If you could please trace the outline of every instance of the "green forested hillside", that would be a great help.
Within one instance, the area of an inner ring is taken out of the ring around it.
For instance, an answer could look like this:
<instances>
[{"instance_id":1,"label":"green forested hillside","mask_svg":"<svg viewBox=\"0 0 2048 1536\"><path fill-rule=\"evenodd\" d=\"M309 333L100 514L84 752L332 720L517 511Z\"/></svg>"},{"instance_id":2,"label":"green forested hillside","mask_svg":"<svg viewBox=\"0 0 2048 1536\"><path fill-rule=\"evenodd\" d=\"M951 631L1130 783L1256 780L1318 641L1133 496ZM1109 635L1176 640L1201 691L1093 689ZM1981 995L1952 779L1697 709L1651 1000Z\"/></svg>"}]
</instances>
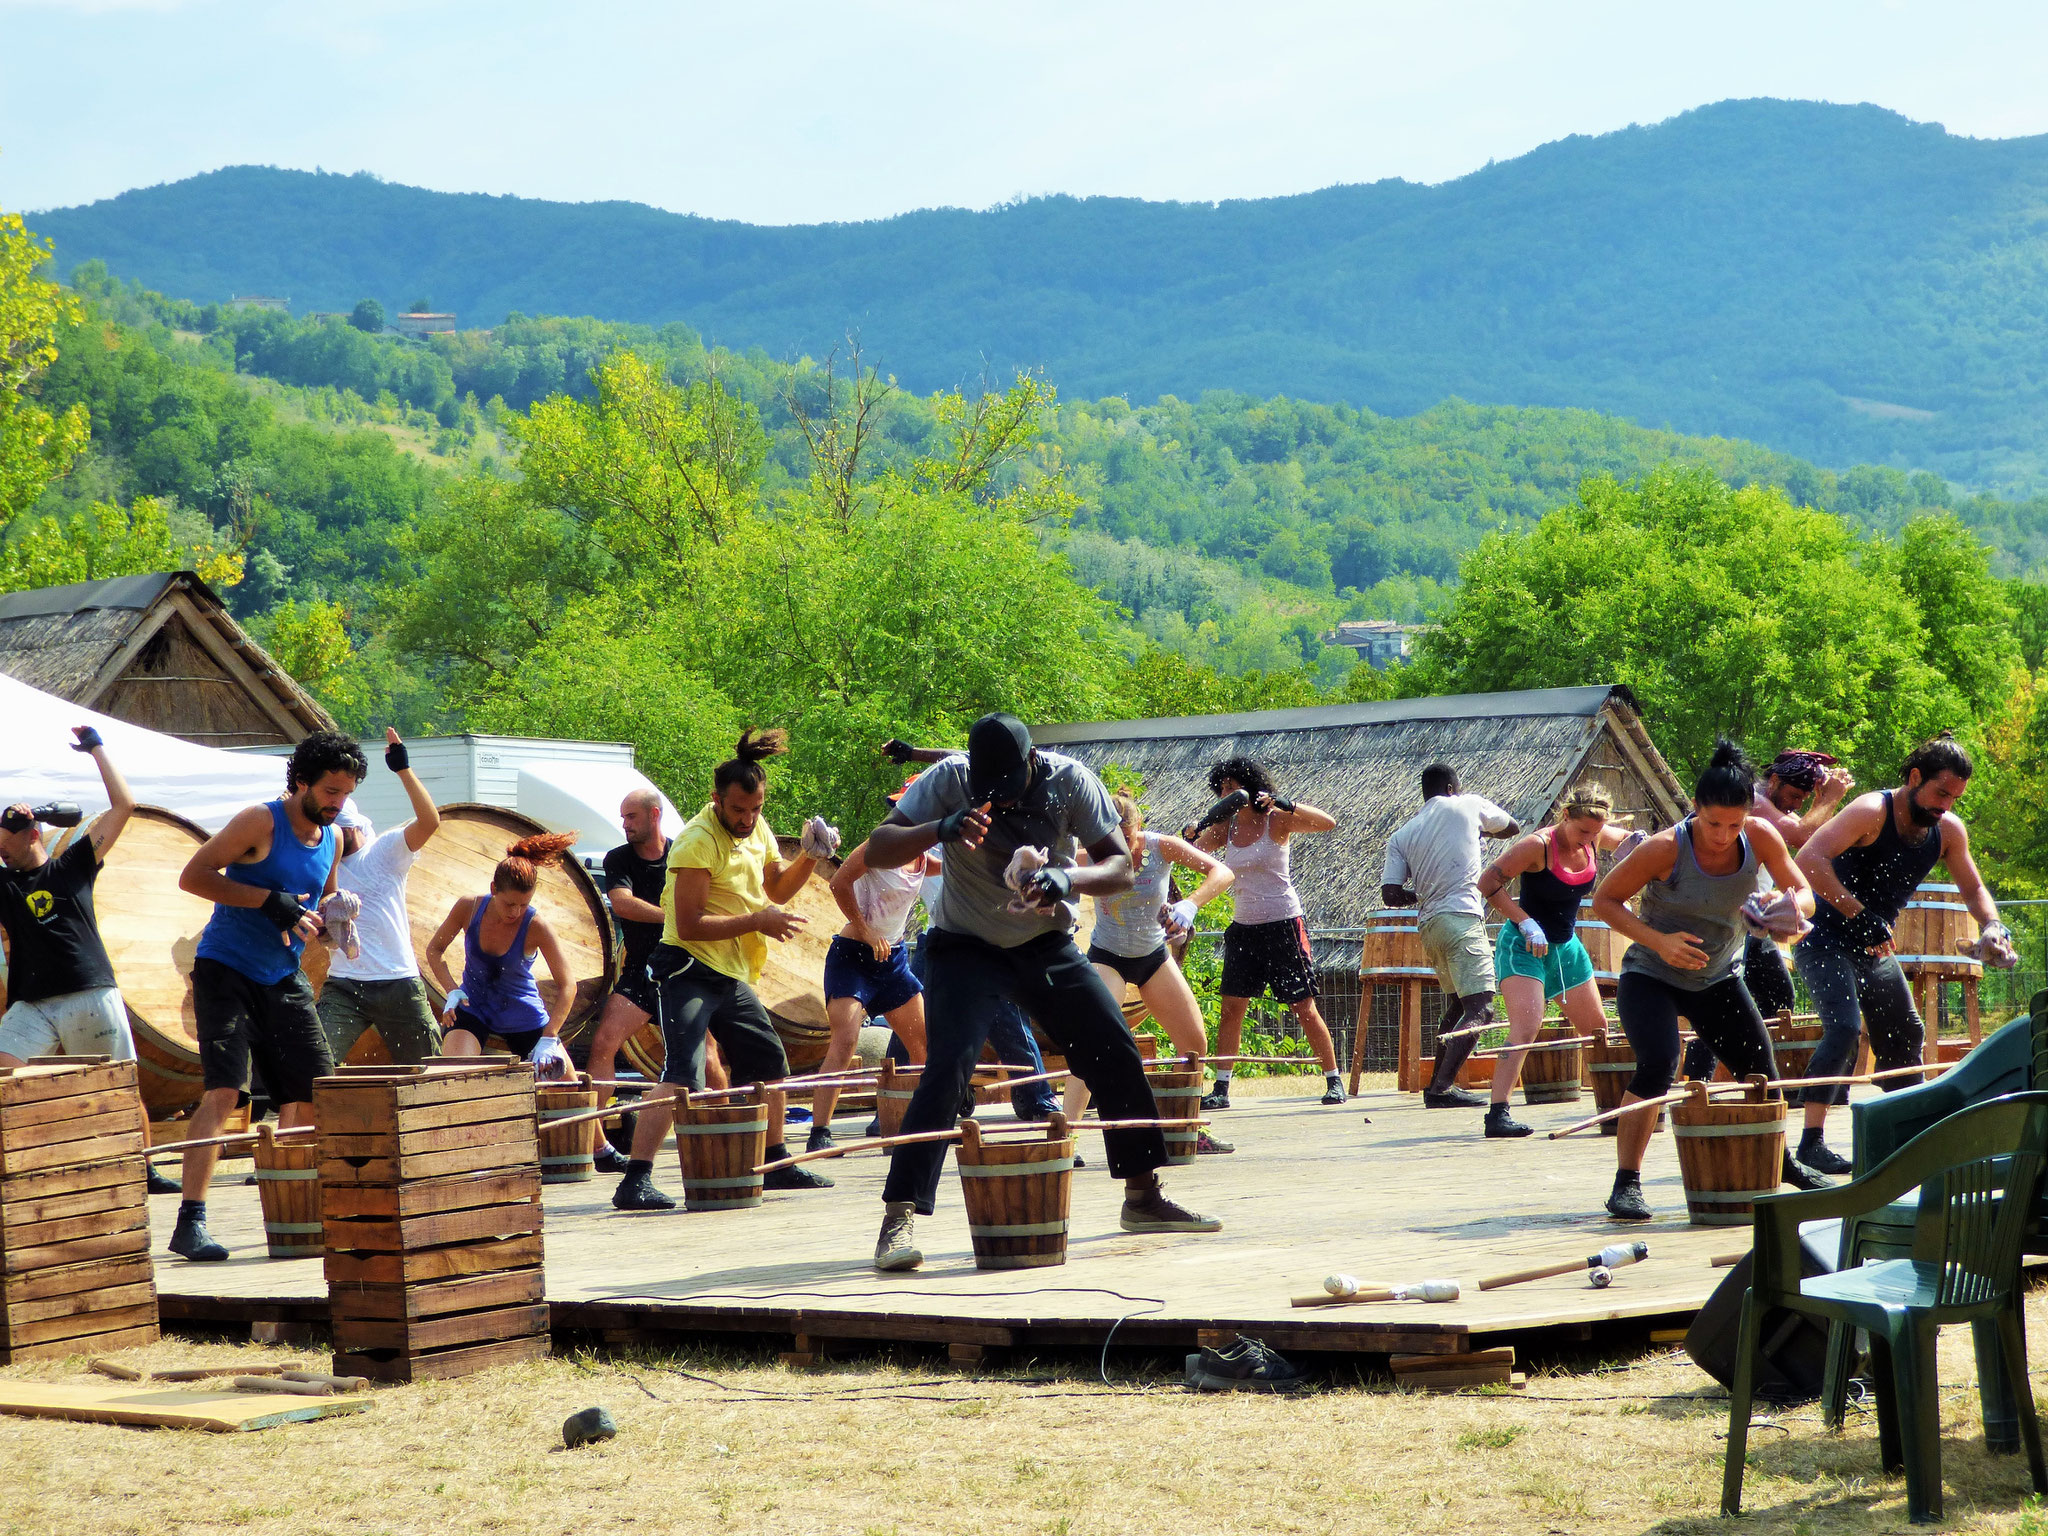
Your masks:
<instances>
[{"instance_id":1,"label":"green forested hillside","mask_svg":"<svg viewBox=\"0 0 2048 1536\"><path fill-rule=\"evenodd\" d=\"M344 310L366 295L393 305L421 296L488 325L517 310L686 323L714 342L783 359L822 354L855 329L870 359L920 392L1019 366L1044 368L1069 397L1196 398L1211 390L1357 404L1404 417L1445 400L1587 408L1657 427L1743 438L1832 467L1868 462L1934 470L1966 486L2029 493L2048 485L2048 139L1967 140L1875 108L1751 100L1703 108L1657 126L1559 142L1438 187L1391 182L1214 206L1049 197L979 212L940 209L859 225L765 228L693 218L627 204L572 205L420 191L374 180L242 167L35 218L66 268L90 256L157 289L204 301L252 291L290 294L297 308Z\"/></svg>"}]
</instances>

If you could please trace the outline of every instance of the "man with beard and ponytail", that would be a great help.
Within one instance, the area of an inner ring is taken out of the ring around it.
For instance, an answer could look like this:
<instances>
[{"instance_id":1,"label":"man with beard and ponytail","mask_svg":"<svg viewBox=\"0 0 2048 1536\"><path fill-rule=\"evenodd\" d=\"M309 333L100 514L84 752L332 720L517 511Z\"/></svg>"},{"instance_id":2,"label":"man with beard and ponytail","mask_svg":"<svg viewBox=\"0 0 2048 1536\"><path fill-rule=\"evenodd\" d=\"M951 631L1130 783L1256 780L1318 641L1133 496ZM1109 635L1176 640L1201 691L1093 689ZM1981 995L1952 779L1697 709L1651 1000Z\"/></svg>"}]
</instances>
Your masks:
<instances>
[{"instance_id":1,"label":"man with beard and ponytail","mask_svg":"<svg viewBox=\"0 0 2048 1536\"><path fill-rule=\"evenodd\" d=\"M884 869L911 865L936 846L945 846L945 875L934 916L926 979L928 1059L901 1126L905 1134L951 1128L996 1011L1009 1000L1035 1017L1089 1088L1104 1121L1158 1118L1143 1062L1116 1000L1072 940L1077 895L1110 896L1130 889L1134 874L1117 812L1099 777L1072 757L1035 748L1024 724L1008 714L989 714L974 722L967 751L924 770L865 844L867 864ZM1109 1170L1125 1183L1120 1227L1138 1233L1217 1231L1222 1223L1185 1210L1163 1195L1157 1172L1167 1161L1164 1137L1156 1126L1104 1132ZM933 1212L946 1144L933 1142L896 1147L883 1193L885 1212L873 1264L881 1271L915 1270L924 1259L914 1242L914 1216ZM1076 865L1079 848L1094 862Z\"/></svg>"},{"instance_id":2,"label":"man with beard and ponytail","mask_svg":"<svg viewBox=\"0 0 2048 1536\"><path fill-rule=\"evenodd\" d=\"M663 896L664 931L647 964L655 984L666 1059L661 1083L649 1092L636 1114L631 1158L612 1201L621 1210L670 1210L675 1202L652 1183L652 1161L674 1119L673 1094L703 1088L707 1037L716 1041L735 1087L787 1077L787 1056L766 1008L754 989L766 964L768 940L783 942L804 928L807 919L785 909L810 878L818 862L836 852L839 834L815 816L804 827L799 857L785 863L763 812L768 782L763 762L788 750L786 732L747 730L739 740L733 758L715 769L713 797L672 843L668 855L669 880ZM767 1190L828 1188L833 1181L800 1166L776 1170L764 1178ZM784 1100L780 1092L765 1095L771 1129L766 1161L787 1157L782 1131Z\"/></svg>"},{"instance_id":3,"label":"man with beard and ponytail","mask_svg":"<svg viewBox=\"0 0 2048 1536\"><path fill-rule=\"evenodd\" d=\"M336 888L339 839L334 823L367 771L367 762L355 740L324 730L299 741L289 760L283 797L239 812L192 855L180 878L180 889L215 903L215 910L198 941L191 977L204 1091L189 1128L195 1141L214 1137L230 1112L249 1097L254 1065L276 1106L281 1129L312 1123L311 1083L334 1069L331 1053L301 961L306 941L321 931L317 908ZM219 1148L201 1146L184 1153L182 1202L169 1250L191 1261L221 1261L229 1253L207 1233L205 1203Z\"/></svg>"},{"instance_id":4,"label":"man with beard and ponytail","mask_svg":"<svg viewBox=\"0 0 2048 1536\"><path fill-rule=\"evenodd\" d=\"M1859 796L1807 840L1797 862L1818 895L1813 929L1794 949L1795 964L1819 1015L1824 1034L1811 1059L1808 1076L1849 1075L1865 1033L1879 1071L1921 1062L1924 1027L1893 949L1893 926L1912 893L1938 863L1946 866L1963 902L1983 926L1979 952L1987 964L2009 969L2015 961L2010 936L1970 854L1966 827L1953 810L1974 772L1971 758L1948 731L1920 744L1905 760L1900 788ZM1848 1173L1852 1164L1824 1144L1827 1108L1849 1097L1846 1086L1804 1089L1805 1123L1796 1158L1818 1172ZM1882 1085L1888 1089L1912 1085L1913 1078L1895 1078Z\"/></svg>"}]
</instances>

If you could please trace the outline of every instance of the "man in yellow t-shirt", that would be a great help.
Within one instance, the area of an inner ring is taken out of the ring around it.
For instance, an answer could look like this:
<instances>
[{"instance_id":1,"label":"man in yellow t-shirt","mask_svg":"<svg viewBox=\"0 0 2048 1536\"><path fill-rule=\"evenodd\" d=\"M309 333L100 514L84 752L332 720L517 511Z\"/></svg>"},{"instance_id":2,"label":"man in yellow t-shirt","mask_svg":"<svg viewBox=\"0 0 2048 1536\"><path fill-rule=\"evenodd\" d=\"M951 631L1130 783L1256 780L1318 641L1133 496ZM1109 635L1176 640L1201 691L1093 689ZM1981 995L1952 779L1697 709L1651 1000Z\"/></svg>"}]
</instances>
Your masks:
<instances>
[{"instance_id":1,"label":"man in yellow t-shirt","mask_svg":"<svg viewBox=\"0 0 2048 1536\"><path fill-rule=\"evenodd\" d=\"M676 1091L702 1088L707 1037L718 1041L735 1087L787 1077L788 1061L767 1010L754 990L766 961L769 940L784 941L804 927L806 919L783 908L808 882L817 862L808 852L785 862L763 813L767 780L761 762L787 749L783 732L748 732L739 741L736 756L714 772L714 796L674 841L669 851L662 940L650 956L666 1059L662 1082L649 1093L637 1115L630 1160L612 1203L625 1210L670 1209L675 1201L652 1184L652 1161L675 1118L668 1102ZM795 1166L766 1175L768 1189L820 1189L834 1181ZM783 1096L767 1094L771 1143L765 1151L768 1162L787 1155L782 1133Z\"/></svg>"}]
</instances>

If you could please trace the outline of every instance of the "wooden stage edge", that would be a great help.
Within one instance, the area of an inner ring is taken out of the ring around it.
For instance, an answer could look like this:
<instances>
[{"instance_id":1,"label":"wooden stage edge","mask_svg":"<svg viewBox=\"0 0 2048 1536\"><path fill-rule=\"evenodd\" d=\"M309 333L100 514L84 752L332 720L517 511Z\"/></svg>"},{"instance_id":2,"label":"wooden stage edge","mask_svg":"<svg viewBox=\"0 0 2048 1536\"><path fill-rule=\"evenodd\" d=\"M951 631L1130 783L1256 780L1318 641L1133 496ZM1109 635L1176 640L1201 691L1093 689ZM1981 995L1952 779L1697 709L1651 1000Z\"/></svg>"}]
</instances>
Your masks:
<instances>
[{"instance_id":1,"label":"wooden stage edge","mask_svg":"<svg viewBox=\"0 0 2048 1536\"><path fill-rule=\"evenodd\" d=\"M1424 1111L1417 1097L1382 1090L1330 1109L1305 1096L1246 1098L1213 1122L1240 1150L1164 1171L1170 1194L1225 1221L1218 1235L1136 1236L1117 1228L1121 1188L1107 1173L1099 1136L1084 1134L1065 1266L1015 1271L975 1270L950 1159L935 1216L918 1220L924 1269L887 1277L870 1270L885 1164L874 1156L819 1163L839 1181L833 1190L772 1194L755 1210L627 1215L610 1210L611 1178L545 1188L546 1294L553 1329L567 1342L678 1345L693 1337L817 1346L945 1345L962 1362L989 1350L1186 1349L1249 1333L1283 1350L1341 1354L1457 1354L1511 1342L1525 1349L1574 1349L1596 1340L1640 1346L1648 1329L1683 1326L1726 1275L1709 1258L1748 1247L1749 1228L1689 1226L1670 1135L1654 1137L1643 1183L1658 1220L1616 1224L1600 1209L1613 1181L1613 1142L1592 1133L1553 1143L1541 1134L1592 1112L1590 1101L1514 1109L1539 1134L1523 1141L1483 1140L1480 1111ZM152 1200L157 1286L165 1324L326 1323L328 1302L318 1259L267 1260L256 1191L243 1183L245 1163L224 1163L209 1198L211 1228L235 1255L227 1264L193 1265L164 1253L176 1199ZM1314 1292L1332 1271L1380 1284L1453 1277L1464 1292L1458 1302L1291 1309L1289 1296ZM1479 1293L1479 1277L1575 1258L1636 1238L1650 1244L1650 1260L1616 1272L1610 1288L1594 1291L1580 1273ZM665 1149L656 1180L680 1197L674 1153ZM840 1121L841 1140L859 1134L859 1121Z\"/></svg>"}]
</instances>

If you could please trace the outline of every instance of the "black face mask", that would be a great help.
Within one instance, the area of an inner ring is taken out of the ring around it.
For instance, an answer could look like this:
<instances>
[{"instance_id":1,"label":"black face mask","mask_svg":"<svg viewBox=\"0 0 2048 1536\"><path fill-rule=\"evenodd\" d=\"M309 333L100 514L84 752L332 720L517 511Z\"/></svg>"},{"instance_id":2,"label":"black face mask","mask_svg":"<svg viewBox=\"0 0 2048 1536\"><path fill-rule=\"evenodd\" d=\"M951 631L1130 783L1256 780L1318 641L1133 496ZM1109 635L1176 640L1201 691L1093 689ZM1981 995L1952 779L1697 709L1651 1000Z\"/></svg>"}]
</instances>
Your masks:
<instances>
[{"instance_id":1,"label":"black face mask","mask_svg":"<svg viewBox=\"0 0 2048 1536\"><path fill-rule=\"evenodd\" d=\"M1942 810L1923 806L1916 792L1908 795L1907 804L1909 818L1917 827L1930 828L1938 825L1944 813Z\"/></svg>"}]
</instances>

